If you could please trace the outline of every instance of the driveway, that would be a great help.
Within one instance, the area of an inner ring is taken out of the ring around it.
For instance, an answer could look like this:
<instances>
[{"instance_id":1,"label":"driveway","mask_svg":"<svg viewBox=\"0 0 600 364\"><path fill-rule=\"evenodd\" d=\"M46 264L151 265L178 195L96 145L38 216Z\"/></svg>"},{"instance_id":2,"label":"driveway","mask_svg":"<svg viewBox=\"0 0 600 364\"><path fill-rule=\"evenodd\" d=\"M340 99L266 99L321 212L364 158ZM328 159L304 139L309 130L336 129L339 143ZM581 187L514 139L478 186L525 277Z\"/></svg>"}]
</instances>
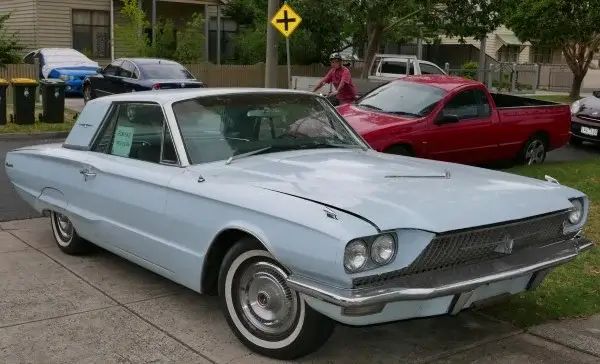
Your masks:
<instances>
[{"instance_id":1,"label":"driveway","mask_svg":"<svg viewBox=\"0 0 600 364\"><path fill-rule=\"evenodd\" d=\"M72 257L61 253L51 238L48 218L0 223L0 334L0 362L5 363L246 363L277 363L252 353L240 344L230 331L219 309L217 299L197 294L109 253L99 250L90 256ZM365 328L338 327L329 342L318 352L297 362L304 363L496 363L598 363L600 355L600 320L574 324L567 331L552 326L536 328L534 334L523 333L512 326L465 311L459 316L417 320ZM566 336L567 346L548 341L561 342Z\"/></svg>"},{"instance_id":2,"label":"driveway","mask_svg":"<svg viewBox=\"0 0 600 364\"><path fill-rule=\"evenodd\" d=\"M74 110L78 112L81 112L85 104L84 103L83 98L79 97L67 97L69 98L65 98L65 107Z\"/></svg>"}]
</instances>

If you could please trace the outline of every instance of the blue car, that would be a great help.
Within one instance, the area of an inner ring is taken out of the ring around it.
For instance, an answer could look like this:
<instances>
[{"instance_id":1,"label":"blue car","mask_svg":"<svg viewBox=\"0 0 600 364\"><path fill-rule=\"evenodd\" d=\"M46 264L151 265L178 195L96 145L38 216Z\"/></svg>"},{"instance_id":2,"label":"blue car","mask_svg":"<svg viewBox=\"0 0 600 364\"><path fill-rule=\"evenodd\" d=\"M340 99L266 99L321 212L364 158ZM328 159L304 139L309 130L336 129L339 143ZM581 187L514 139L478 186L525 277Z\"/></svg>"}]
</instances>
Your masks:
<instances>
[{"instance_id":1,"label":"blue car","mask_svg":"<svg viewBox=\"0 0 600 364\"><path fill-rule=\"evenodd\" d=\"M100 68L97 62L93 61L83 54L76 50L68 48L43 48L28 53L23 59L24 63L34 64L37 58L40 66L39 75L40 79L61 79L67 83L66 94L77 95L82 95L83 80L88 76L96 74Z\"/></svg>"}]
</instances>

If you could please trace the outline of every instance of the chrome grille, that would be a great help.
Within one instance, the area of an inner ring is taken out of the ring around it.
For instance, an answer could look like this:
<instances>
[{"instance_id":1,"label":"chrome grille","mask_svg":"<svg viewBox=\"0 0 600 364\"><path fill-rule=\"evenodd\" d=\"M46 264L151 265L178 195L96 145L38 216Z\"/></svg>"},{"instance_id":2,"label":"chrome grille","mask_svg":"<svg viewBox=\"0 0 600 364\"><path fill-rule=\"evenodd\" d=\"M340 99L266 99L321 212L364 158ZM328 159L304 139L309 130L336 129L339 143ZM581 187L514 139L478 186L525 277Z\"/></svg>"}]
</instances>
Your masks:
<instances>
[{"instance_id":1,"label":"chrome grille","mask_svg":"<svg viewBox=\"0 0 600 364\"><path fill-rule=\"evenodd\" d=\"M411 264L403 269L379 275L356 278L352 282L355 288L367 285L379 284L395 278L448 269L500 258L508 254L502 252L503 243L512 239L513 243L511 254L517 254L521 249L542 246L564 240L563 225L568 216L568 210L563 212L540 216L506 224L482 227L446 233L437 235Z\"/></svg>"},{"instance_id":2,"label":"chrome grille","mask_svg":"<svg viewBox=\"0 0 600 364\"><path fill-rule=\"evenodd\" d=\"M583 120L589 121L597 123L600 123L600 117L598 117L598 118L585 115L577 115L577 117Z\"/></svg>"}]
</instances>

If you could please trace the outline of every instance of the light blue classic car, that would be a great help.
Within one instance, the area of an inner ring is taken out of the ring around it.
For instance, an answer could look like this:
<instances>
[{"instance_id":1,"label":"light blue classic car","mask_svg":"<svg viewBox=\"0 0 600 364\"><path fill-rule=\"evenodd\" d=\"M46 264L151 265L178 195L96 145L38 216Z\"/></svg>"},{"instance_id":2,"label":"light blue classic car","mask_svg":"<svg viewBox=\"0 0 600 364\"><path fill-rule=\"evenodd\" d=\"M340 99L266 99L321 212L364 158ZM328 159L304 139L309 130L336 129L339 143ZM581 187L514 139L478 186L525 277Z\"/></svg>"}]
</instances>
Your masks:
<instances>
[{"instance_id":1,"label":"light blue classic car","mask_svg":"<svg viewBox=\"0 0 600 364\"><path fill-rule=\"evenodd\" d=\"M462 165L378 153L368 146L323 97L307 92L277 89L209 89L148 91L104 97L88 102L64 143L23 147L7 154L5 164L8 177L20 195L36 209L49 215L57 246L68 254L83 254L93 243L198 292L219 295L226 320L239 339L254 351L273 358L294 359L315 351L331 336L335 321L351 325L365 325L444 314L454 314L486 299L535 289L552 268L570 261L594 244L580 234L588 216L589 202L587 196L552 179L540 180Z\"/></svg>"}]
</instances>

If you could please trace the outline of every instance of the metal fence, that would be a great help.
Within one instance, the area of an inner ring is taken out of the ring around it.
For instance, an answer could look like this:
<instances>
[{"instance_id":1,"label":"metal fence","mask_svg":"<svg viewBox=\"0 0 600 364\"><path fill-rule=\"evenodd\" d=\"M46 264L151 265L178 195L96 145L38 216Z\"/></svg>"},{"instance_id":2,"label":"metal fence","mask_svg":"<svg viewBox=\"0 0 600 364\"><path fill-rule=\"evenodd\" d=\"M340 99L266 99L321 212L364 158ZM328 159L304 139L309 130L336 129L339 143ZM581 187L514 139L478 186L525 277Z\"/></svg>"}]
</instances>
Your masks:
<instances>
[{"instance_id":1,"label":"metal fence","mask_svg":"<svg viewBox=\"0 0 600 364\"><path fill-rule=\"evenodd\" d=\"M449 74L475 79L485 83L488 88L500 91L515 93L533 93L537 91L568 91L572 85L573 79L573 75L567 65L552 65L504 63L497 62L484 69L450 69L448 64L446 64L446 72Z\"/></svg>"}]
</instances>

